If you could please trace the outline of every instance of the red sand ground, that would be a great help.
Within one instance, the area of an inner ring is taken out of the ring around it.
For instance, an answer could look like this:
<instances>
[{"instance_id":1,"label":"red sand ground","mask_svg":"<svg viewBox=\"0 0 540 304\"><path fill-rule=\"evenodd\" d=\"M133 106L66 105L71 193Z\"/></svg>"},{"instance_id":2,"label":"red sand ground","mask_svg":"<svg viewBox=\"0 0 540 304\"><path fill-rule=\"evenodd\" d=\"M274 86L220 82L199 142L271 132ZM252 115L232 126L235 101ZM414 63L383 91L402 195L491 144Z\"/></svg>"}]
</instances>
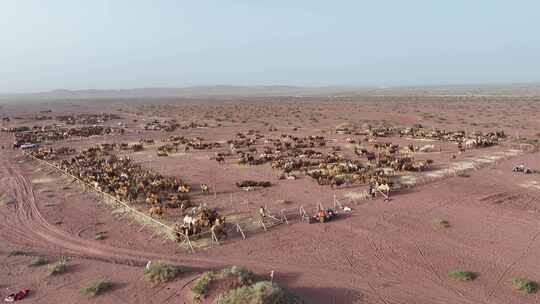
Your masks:
<instances>
[{"instance_id":1,"label":"red sand ground","mask_svg":"<svg viewBox=\"0 0 540 304\"><path fill-rule=\"evenodd\" d=\"M152 238L153 232L146 228L139 232L139 224L128 225L129 219L118 219L91 194L82 192L76 185L65 186L65 180L59 176L46 174L16 151L0 150L0 196L6 194L17 199L13 205L0 204L0 296L22 288L32 289L27 303L191 303L190 282L202 271L229 265L243 265L266 277L274 269L276 281L313 303L538 303L540 294L525 295L512 289L511 279L518 276L540 282L540 267L535 258L540 254L540 230L537 224L540 219L540 176L512 174L511 168L514 163L525 163L540 169L539 153L526 154L471 172L469 177L450 177L400 192L388 203L378 200L354 203L352 216L325 224L305 224L294 221L266 232L258 231L249 232L247 240L228 240L218 247L197 250L196 255L158 238ZM486 130L502 127L508 134L535 137L540 129L538 102L524 102L514 99L489 102L476 98L396 98L387 102L350 97L344 100L296 99L277 100L263 99L232 101L180 101L154 102L148 106L119 101L108 103L64 103L2 107L10 115L30 115L44 109L52 109L54 115L64 112L116 112L123 116L133 133L118 138L106 137L70 141L71 146L83 146L98 142L135 141L142 137L159 139L170 135L201 136L209 140L226 140L238 132L254 128L271 137L281 134L316 135L346 121L358 123L386 120L390 124L423 124L451 129ZM308 178L279 181L268 165L247 168L239 167L230 160L222 168L208 159L215 151L192 152L161 158L145 151L131 157L165 174L178 175L196 186L201 182L217 185L217 197L196 195L196 201L219 207L224 214L238 213L253 214L259 205L266 204L274 211L284 208L276 200L290 200L292 208L304 204L309 212L320 202L330 206L333 196L331 188L319 186ZM143 267L148 259L165 261L186 267L187 271L170 283L155 286L143 278ZM221 127L180 130L170 133L151 131L135 134L142 119L175 117L182 122L208 122L212 127L221 122ZM56 277L47 276L46 267L28 267L32 256L8 256L12 250L24 250L54 260L61 256L70 256L67 273ZM91 281L104 276L114 283L114 290L89 301L79 291ZM271 180L276 186L248 193L237 189L233 182L246 178ZM472 270L478 277L472 282L458 282L447 275L454 269ZM448 163L451 145L435 143L444 152L425 155L443 167ZM458 157L457 161L510 149L506 146L471 150ZM344 148L344 153L351 153L351 148L344 145L347 135L323 134ZM451 228L437 230L432 227L433 219L447 219ZM348 188L335 191L338 198L362 188ZM106 231L107 237L103 242L93 239L98 231ZM8 144L12 137L0 132L1 143ZM15 123L44 124L26 118ZM270 133L264 122L277 127L279 131ZM239 204L248 199L251 205Z\"/></svg>"}]
</instances>

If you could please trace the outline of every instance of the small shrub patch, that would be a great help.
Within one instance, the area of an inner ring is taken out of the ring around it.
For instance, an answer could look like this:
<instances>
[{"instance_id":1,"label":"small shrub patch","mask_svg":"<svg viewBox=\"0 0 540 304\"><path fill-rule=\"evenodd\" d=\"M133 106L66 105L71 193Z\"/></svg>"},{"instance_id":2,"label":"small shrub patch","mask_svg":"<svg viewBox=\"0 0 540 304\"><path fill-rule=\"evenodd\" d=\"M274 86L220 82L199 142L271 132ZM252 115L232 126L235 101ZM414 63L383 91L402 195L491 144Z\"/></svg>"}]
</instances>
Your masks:
<instances>
[{"instance_id":1,"label":"small shrub patch","mask_svg":"<svg viewBox=\"0 0 540 304\"><path fill-rule=\"evenodd\" d=\"M66 271L67 263L66 259L62 258L60 260L53 264L50 264L48 268L48 273L53 276L60 275L64 273Z\"/></svg>"},{"instance_id":2,"label":"small shrub patch","mask_svg":"<svg viewBox=\"0 0 540 304\"><path fill-rule=\"evenodd\" d=\"M108 290L110 290L112 286L112 283L104 279L99 279L92 282L86 287L81 290L82 294L88 297L94 297L102 294Z\"/></svg>"},{"instance_id":3,"label":"small shrub patch","mask_svg":"<svg viewBox=\"0 0 540 304\"><path fill-rule=\"evenodd\" d=\"M515 289L517 289L517 290L528 294L536 292L538 288L538 284L535 282L522 278L514 278L513 280L512 278L512 283Z\"/></svg>"},{"instance_id":4,"label":"small shrub patch","mask_svg":"<svg viewBox=\"0 0 540 304\"><path fill-rule=\"evenodd\" d=\"M450 227L450 225L449 221L442 219L434 219L432 223L433 228L438 230L441 229L445 229Z\"/></svg>"},{"instance_id":5,"label":"small shrub patch","mask_svg":"<svg viewBox=\"0 0 540 304\"><path fill-rule=\"evenodd\" d=\"M467 271L460 270L451 271L449 275L453 278L460 281L470 281L474 280L475 276L474 273Z\"/></svg>"},{"instance_id":6,"label":"small shrub patch","mask_svg":"<svg viewBox=\"0 0 540 304\"><path fill-rule=\"evenodd\" d=\"M29 266L32 267L37 267L45 265L49 263L49 262L46 258L42 257L37 257L33 259L32 260Z\"/></svg>"},{"instance_id":7,"label":"small shrub patch","mask_svg":"<svg viewBox=\"0 0 540 304\"><path fill-rule=\"evenodd\" d=\"M180 272L179 268L158 261L150 264L151 265L145 268L144 273L145 277L150 281L154 283L164 283L169 281L175 278L178 273Z\"/></svg>"}]
</instances>

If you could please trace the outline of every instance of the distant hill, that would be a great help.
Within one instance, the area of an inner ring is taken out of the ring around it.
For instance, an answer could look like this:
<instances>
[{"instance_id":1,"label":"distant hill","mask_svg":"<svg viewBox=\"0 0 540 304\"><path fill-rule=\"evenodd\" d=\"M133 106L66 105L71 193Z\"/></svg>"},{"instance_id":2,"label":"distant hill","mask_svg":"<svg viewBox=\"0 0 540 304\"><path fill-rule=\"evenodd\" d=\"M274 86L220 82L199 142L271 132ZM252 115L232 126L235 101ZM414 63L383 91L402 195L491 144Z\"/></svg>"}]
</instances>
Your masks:
<instances>
[{"instance_id":1,"label":"distant hill","mask_svg":"<svg viewBox=\"0 0 540 304\"><path fill-rule=\"evenodd\" d=\"M81 99L104 98L148 98L171 97L200 97L223 96L286 96L331 94L353 90L352 88L346 87L308 87L286 86L232 86L220 85L218 86L203 86L179 88L142 88L111 90L55 90L46 92L19 94L0 94L0 98L44 99Z\"/></svg>"},{"instance_id":2,"label":"distant hill","mask_svg":"<svg viewBox=\"0 0 540 304\"><path fill-rule=\"evenodd\" d=\"M19 94L0 94L0 100L60 100L114 98L154 98L177 97L195 97L262 96L274 97L279 96L409 96L533 96L540 96L540 83L530 83L532 84L480 85L457 85L435 86L399 87L370 87L336 86L310 87L275 85L265 86L235 86L231 85L201 86L178 88L141 88L110 90L55 90L46 92Z\"/></svg>"},{"instance_id":3,"label":"distant hill","mask_svg":"<svg viewBox=\"0 0 540 304\"><path fill-rule=\"evenodd\" d=\"M396 87L371 90L368 95L391 95L404 96L408 95L413 96L522 96L535 97L540 96L540 83L528 83L524 84L495 84L473 85L456 85L409 87Z\"/></svg>"}]
</instances>

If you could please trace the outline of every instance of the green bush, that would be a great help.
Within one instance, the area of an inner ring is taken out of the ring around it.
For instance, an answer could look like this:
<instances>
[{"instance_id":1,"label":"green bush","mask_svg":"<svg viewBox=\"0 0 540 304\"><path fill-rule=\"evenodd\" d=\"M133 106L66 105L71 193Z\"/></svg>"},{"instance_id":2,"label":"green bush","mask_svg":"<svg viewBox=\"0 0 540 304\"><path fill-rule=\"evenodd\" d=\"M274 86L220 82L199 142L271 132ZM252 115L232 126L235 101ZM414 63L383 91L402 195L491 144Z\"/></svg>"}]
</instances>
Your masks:
<instances>
[{"instance_id":1,"label":"green bush","mask_svg":"<svg viewBox=\"0 0 540 304\"><path fill-rule=\"evenodd\" d=\"M99 295L105 292L111 288L112 287L112 283L106 280L102 279L97 279L99 280L94 281L88 286L82 289L81 292L84 295L88 297L94 297Z\"/></svg>"},{"instance_id":2,"label":"green bush","mask_svg":"<svg viewBox=\"0 0 540 304\"><path fill-rule=\"evenodd\" d=\"M277 285L267 281L262 281L252 285L240 287L227 292L219 296L217 300L217 304L290 304L300 303L299 298L287 292Z\"/></svg>"},{"instance_id":3,"label":"green bush","mask_svg":"<svg viewBox=\"0 0 540 304\"><path fill-rule=\"evenodd\" d=\"M455 270L457 271L451 271L449 275L454 278L460 281L469 281L473 280L475 276L474 273L467 271L459 270Z\"/></svg>"},{"instance_id":4,"label":"green bush","mask_svg":"<svg viewBox=\"0 0 540 304\"><path fill-rule=\"evenodd\" d=\"M144 273L145 277L150 281L156 283L164 283L174 279L179 272L179 268L164 263L159 261L151 263L150 267L144 269Z\"/></svg>"},{"instance_id":5,"label":"green bush","mask_svg":"<svg viewBox=\"0 0 540 304\"><path fill-rule=\"evenodd\" d=\"M434 229L443 229L451 227L449 221L441 219L434 219L432 223Z\"/></svg>"},{"instance_id":6,"label":"green bush","mask_svg":"<svg viewBox=\"0 0 540 304\"><path fill-rule=\"evenodd\" d=\"M201 295L205 294L207 288L215 276L215 272L209 271L204 273L203 273L200 278L197 279L194 286L191 290L197 295Z\"/></svg>"},{"instance_id":7,"label":"green bush","mask_svg":"<svg viewBox=\"0 0 540 304\"><path fill-rule=\"evenodd\" d=\"M538 288L538 284L535 282L522 278L516 278L512 279L512 281L513 286L518 290L524 292L528 294L536 292Z\"/></svg>"},{"instance_id":8,"label":"green bush","mask_svg":"<svg viewBox=\"0 0 540 304\"><path fill-rule=\"evenodd\" d=\"M42 266L48 264L48 260L46 258L42 257L37 257L33 259L32 260L29 266L32 267L37 267Z\"/></svg>"},{"instance_id":9,"label":"green bush","mask_svg":"<svg viewBox=\"0 0 540 304\"><path fill-rule=\"evenodd\" d=\"M53 275L53 276L62 274L66 271L67 261L63 258L62 258L57 262L48 266L48 271L49 275Z\"/></svg>"}]
</instances>

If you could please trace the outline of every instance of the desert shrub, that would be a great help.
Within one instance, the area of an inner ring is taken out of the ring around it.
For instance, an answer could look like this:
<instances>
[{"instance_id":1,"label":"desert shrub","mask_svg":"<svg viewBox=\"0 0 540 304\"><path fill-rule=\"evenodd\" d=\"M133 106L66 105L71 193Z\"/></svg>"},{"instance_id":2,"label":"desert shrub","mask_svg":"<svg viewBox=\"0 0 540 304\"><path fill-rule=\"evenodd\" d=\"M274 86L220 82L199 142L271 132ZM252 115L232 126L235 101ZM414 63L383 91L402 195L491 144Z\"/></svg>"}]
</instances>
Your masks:
<instances>
[{"instance_id":1,"label":"desert shrub","mask_svg":"<svg viewBox=\"0 0 540 304\"><path fill-rule=\"evenodd\" d=\"M94 297L99 295L105 292L111 288L112 287L112 283L104 279L99 279L92 282L86 287L84 287L81 291L82 294L88 297Z\"/></svg>"},{"instance_id":2,"label":"desert shrub","mask_svg":"<svg viewBox=\"0 0 540 304\"><path fill-rule=\"evenodd\" d=\"M37 257L33 259L32 260L29 266L32 267L37 267L45 265L49 263L49 262L46 258L42 257Z\"/></svg>"},{"instance_id":3,"label":"desert shrub","mask_svg":"<svg viewBox=\"0 0 540 304\"><path fill-rule=\"evenodd\" d=\"M467 271L460 270L456 270L449 273L449 275L455 279L461 281L470 281L474 279L475 277L474 273Z\"/></svg>"},{"instance_id":4,"label":"desert shrub","mask_svg":"<svg viewBox=\"0 0 540 304\"><path fill-rule=\"evenodd\" d=\"M434 221L433 219L432 225L434 229L443 229L451 227L449 221L442 219L435 219Z\"/></svg>"},{"instance_id":5,"label":"desert shrub","mask_svg":"<svg viewBox=\"0 0 540 304\"><path fill-rule=\"evenodd\" d=\"M48 270L49 275L58 275L63 274L66 270L67 263L66 259L62 258L60 260L53 264L49 265Z\"/></svg>"},{"instance_id":6,"label":"desert shrub","mask_svg":"<svg viewBox=\"0 0 540 304\"><path fill-rule=\"evenodd\" d=\"M106 235L105 232L100 232L96 233L95 239L98 240L102 240L106 239Z\"/></svg>"},{"instance_id":7,"label":"desert shrub","mask_svg":"<svg viewBox=\"0 0 540 304\"><path fill-rule=\"evenodd\" d=\"M540 146L540 140L538 139L519 138L518 138L514 140L515 143L522 144L528 144L536 147Z\"/></svg>"},{"instance_id":8,"label":"desert shrub","mask_svg":"<svg viewBox=\"0 0 540 304\"><path fill-rule=\"evenodd\" d=\"M240 287L229 291L219 296L217 300L217 304L236 304L240 303L253 304L291 304L300 303L299 298L287 292L277 285L267 281L262 281L253 285Z\"/></svg>"},{"instance_id":9,"label":"desert shrub","mask_svg":"<svg viewBox=\"0 0 540 304\"><path fill-rule=\"evenodd\" d=\"M197 279L194 286L191 290L197 295L201 295L205 294L207 288L213 279L214 279L215 273L211 271L210 271L203 273L200 278Z\"/></svg>"},{"instance_id":10,"label":"desert shrub","mask_svg":"<svg viewBox=\"0 0 540 304\"><path fill-rule=\"evenodd\" d=\"M154 262L147 268L145 268L144 273L145 277L150 281L156 283L164 283L169 281L173 279L179 272L179 268L157 261L159 262Z\"/></svg>"},{"instance_id":11,"label":"desert shrub","mask_svg":"<svg viewBox=\"0 0 540 304\"><path fill-rule=\"evenodd\" d=\"M512 281L513 286L518 290L528 294L536 292L538 288L538 284L535 282L522 278L513 278Z\"/></svg>"},{"instance_id":12,"label":"desert shrub","mask_svg":"<svg viewBox=\"0 0 540 304\"><path fill-rule=\"evenodd\" d=\"M18 250L12 250L8 255L8 257L15 256L26 256L31 254L32 253L28 251Z\"/></svg>"}]
</instances>

